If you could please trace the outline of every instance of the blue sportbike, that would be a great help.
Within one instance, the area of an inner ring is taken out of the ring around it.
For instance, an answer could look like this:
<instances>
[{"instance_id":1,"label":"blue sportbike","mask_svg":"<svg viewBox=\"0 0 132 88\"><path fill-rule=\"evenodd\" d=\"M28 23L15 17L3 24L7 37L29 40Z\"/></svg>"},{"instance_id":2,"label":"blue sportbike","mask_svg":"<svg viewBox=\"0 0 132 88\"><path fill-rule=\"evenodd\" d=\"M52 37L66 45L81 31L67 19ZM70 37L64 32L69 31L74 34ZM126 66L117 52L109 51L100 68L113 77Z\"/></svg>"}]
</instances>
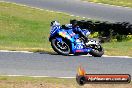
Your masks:
<instances>
[{"instance_id":1,"label":"blue sportbike","mask_svg":"<svg viewBox=\"0 0 132 88\"><path fill-rule=\"evenodd\" d=\"M52 22L50 33L49 40L51 43L51 45L54 51L58 53L59 54L64 55L68 56L66 55L72 55L70 54L77 55L87 55L88 53L93 56L96 57L101 57L104 53L103 47L101 45L97 40L92 39L88 39L87 45L84 41L83 37L80 36L80 35L73 32L72 27L70 28L62 27L59 23L58 24L55 20L53 24Z\"/></svg>"}]
</instances>

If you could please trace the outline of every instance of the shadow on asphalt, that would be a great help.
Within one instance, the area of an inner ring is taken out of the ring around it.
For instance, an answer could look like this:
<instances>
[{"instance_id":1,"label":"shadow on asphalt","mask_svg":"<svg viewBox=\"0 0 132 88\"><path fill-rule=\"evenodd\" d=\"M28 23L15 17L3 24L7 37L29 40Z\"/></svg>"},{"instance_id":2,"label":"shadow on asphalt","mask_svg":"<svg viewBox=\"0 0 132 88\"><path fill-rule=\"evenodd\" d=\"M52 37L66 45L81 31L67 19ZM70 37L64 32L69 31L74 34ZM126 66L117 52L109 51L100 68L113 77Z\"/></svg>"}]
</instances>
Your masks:
<instances>
[{"instance_id":1,"label":"shadow on asphalt","mask_svg":"<svg viewBox=\"0 0 132 88\"><path fill-rule=\"evenodd\" d=\"M54 52L36 52L34 53L44 54L55 55L60 55Z\"/></svg>"},{"instance_id":2,"label":"shadow on asphalt","mask_svg":"<svg viewBox=\"0 0 132 88\"><path fill-rule=\"evenodd\" d=\"M66 55L62 55L55 52L36 52L34 53L42 54L46 54L54 56L54 55L57 56L64 56ZM71 54L67 56L83 56L78 54L75 55ZM92 56L87 56L90 57Z\"/></svg>"}]
</instances>

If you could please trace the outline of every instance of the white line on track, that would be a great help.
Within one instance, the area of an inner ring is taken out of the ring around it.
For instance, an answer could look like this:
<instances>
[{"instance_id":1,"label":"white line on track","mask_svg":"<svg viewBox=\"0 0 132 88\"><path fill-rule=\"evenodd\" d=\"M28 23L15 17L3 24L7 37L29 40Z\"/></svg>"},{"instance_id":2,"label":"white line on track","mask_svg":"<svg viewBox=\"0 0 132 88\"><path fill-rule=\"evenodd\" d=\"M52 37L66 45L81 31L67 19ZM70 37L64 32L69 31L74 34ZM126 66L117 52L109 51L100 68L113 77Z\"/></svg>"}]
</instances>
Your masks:
<instances>
[{"instance_id":1,"label":"white line on track","mask_svg":"<svg viewBox=\"0 0 132 88\"><path fill-rule=\"evenodd\" d=\"M2 76L15 77L27 77L40 78L50 78L52 76L34 76L22 75L0 75L1 76ZM52 77L55 78L64 78L68 79L73 78L77 78L75 77Z\"/></svg>"},{"instance_id":2,"label":"white line on track","mask_svg":"<svg viewBox=\"0 0 132 88\"><path fill-rule=\"evenodd\" d=\"M104 55L101 57L107 57L120 58L132 58L132 57L126 56L112 56ZM80 55L82 56L86 56L84 57L88 56L92 56L90 55Z\"/></svg>"},{"instance_id":3,"label":"white line on track","mask_svg":"<svg viewBox=\"0 0 132 88\"><path fill-rule=\"evenodd\" d=\"M33 53L35 52L23 51L14 51L4 50L0 50L0 52L10 52L23 53ZM110 57L123 58L132 58L132 57L128 56L112 56L104 55L101 57ZM88 54L89 55L80 55L82 56L86 56L84 57L88 56L92 56Z\"/></svg>"},{"instance_id":4,"label":"white line on track","mask_svg":"<svg viewBox=\"0 0 132 88\"><path fill-rule=\"evenodd\" d=\"M70 14L63 12L50 10L46 9L42 9L37 7L27 6L29 5L19 4L14 2L4 1L0 1L0 2L11 3L15 5L23 6L26 7L39 10L43 11L52 12L63 14L76 17L81 17L79 16L75 16L77 15ZM82 17L85 18L87 17ZM92 18L87 18L90 19Z\"/></svg>"},{"instance_id":5,"label":"white line on track","mask_svg":"<svg viewBox=\"0 0 132 88\"><path fill-rule=\"evenodd\" d=\"M108 4L96 2L93 2L83 1L81 2L88 3L95 4L108 6L116 7L121 8L132 9L131 7L120 6L116 5Z\"/></svg>"},{"instance_id":6,"label":"white line on track","mask_svg":"<svg viewBox=\"0 0 132 88\"><path fill-rule=\"evenodd\" d=\"M0 52L15 52L26 53L33 53L35 52L23 51L14 51L4 50L0 50Z\"/></svg>"},{"instance_id":7,"label":"white line on track","mask_svg":"<svg viewBox=\"0 0 132 88\"><path fill-rule=\"evenodd\" d=\"M112 57L123 58L132 58L132 57L126 56L113 56L103 55L103 57Z\"/></svg>"}]
</instances>

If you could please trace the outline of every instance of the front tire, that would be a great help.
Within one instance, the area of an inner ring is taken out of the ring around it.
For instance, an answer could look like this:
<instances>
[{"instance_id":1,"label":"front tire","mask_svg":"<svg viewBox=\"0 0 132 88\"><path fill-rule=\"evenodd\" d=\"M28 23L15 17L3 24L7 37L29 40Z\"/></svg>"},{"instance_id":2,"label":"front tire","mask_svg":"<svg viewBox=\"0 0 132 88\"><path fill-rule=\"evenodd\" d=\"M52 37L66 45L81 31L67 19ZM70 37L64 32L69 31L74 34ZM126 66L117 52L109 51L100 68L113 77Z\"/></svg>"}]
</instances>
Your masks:
<instances>
[{"instance_id":1,"label":"front tire","mask_svg":"<svg viewBox=\"0 0 132 88\"><path fill-rule=\"evenodd\" d=\"M58 53L59 54L67 56L69 55L71 50L70 51L70 47L68 43L64 40L63 40L61 44L57 39L52 39L51 41L51 45L54 51Z\"/></svg>"}]
</instances>

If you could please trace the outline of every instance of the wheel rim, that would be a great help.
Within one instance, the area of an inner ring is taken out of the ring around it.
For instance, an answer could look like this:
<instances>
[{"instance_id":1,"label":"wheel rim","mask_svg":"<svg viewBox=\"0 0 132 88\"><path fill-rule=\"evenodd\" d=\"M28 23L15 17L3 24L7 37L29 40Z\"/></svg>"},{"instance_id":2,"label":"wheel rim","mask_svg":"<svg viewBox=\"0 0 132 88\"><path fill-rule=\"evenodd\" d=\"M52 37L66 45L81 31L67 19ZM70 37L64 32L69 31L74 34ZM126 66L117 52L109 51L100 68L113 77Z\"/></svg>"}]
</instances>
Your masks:
<instances>
[{"instance_id":1,"label":"wheel rim","mask_svg":"<svg viewBox=\"0 0 132 88\"><path fill-rule=\"evenodd\" d=\"M103 50L101 46L102 45L94 45L93 47L92 45L92 50L96 52L102 52Z\"/></svg>"},{"instance_id":2,"label":"wheel rim","mask_svg":"<svg viewBox=\"0 0 132 88\"><path fill-rule=\"evenodd\" d=\"M60 51L64 53L69 53L70 49L67 43L64 41L61 42L55 39L54 43L56 48Z\"/></svg>"}]
</instances>

